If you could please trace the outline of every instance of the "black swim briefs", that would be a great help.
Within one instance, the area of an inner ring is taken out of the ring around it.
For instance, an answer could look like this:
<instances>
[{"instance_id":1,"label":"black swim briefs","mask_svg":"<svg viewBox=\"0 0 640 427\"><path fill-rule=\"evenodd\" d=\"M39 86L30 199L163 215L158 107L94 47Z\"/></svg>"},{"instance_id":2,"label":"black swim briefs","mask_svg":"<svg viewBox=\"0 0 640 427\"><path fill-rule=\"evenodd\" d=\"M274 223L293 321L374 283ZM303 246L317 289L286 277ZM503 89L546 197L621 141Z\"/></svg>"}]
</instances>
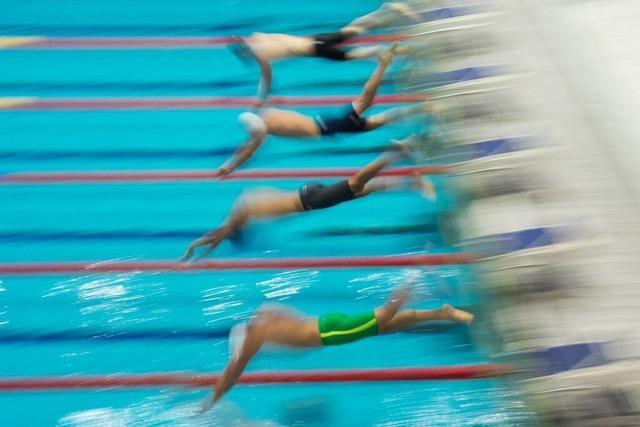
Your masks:
<instances>
[{"instance_id":1,"label":"black swim briefs","mask_svg":"<svg viewBox=\"0 0 640 427\"><path fill-rule=\"evenodd\" d=\"M320 34L314 37L315 43L315 49L314 56L320 57L332 60L341 61L346 60L346 51L340 49L335 46L347 40L346 36L339 32L334 33Z\"/></svg>"},{"instance_id":2,"label":"black swim briefs","mask_svg":"<svg viewBox=\"0 0 640 427\"><path fill-rule=\"evenodd\" d=\"M303 185L299 190L299 196L305 210L311 210L327 208L346 201L352 200L355 196L349 185L348 180L344 180L334 184L326 186L319 183L311 183Z\"/></svg>"}]
</instances>

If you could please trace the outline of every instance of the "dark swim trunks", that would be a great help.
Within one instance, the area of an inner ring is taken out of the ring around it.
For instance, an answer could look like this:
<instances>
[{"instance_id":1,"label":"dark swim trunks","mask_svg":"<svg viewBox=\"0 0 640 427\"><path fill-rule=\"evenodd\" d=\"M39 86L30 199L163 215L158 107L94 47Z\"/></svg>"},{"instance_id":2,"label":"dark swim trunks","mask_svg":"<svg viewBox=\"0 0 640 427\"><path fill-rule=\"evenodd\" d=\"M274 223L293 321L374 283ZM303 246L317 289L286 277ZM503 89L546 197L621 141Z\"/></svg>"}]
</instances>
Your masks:
<instances>
[{"instance_id":1,"label":"dark swim trunks","mask_svg":"<svg viewBox=\"0 0 640 427\"><path fill-rule=\"evenodd\" d=\"M315 116L315 120L320 129L322 135L333 135L337 133L351 133L366 132L366 118L362 117L354 110L353 105L349 105L345 115L336 117Z\"/></svg>"},{"instance_id":2,"label":"dark swim trunks","mask_svg":"<svg viewBox=\"0 0 640 427\"><path fill-rule=\"evenodd\" d=\"M312 183L303 185L299 190L299 196L305 210L310 210L321 209L333 206L346 201L352 200L355 196L349 185L348 180L344 180L332 185L326 186L319 183Z\"/></svg>"},{"instance_id":3,"label":"dark swim trunks","mask_svg":"<svg viewBox=\"0 0 640 427\"><path fill-rule=\"evenodd\" d=\"M335 46L347 40L347 37L341 33L337 32L333 33L320 34L314 37L315 43L315 56L338 61L342 61L346 60L346 51L345 51L338 48Z\"/></svg>"}]
</instances>

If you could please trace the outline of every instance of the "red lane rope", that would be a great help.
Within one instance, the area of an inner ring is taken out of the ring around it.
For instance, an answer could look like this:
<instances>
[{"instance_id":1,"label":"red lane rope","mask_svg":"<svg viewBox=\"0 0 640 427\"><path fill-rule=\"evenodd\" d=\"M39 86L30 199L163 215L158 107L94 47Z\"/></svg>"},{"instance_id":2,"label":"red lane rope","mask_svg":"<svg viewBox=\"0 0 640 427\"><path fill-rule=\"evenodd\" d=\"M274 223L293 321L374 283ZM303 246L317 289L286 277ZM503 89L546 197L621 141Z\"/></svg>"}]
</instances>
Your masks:
<instances>
[{"instance_id":1,"label":"red lane rope","mask_svg":"<svg viewBox=\"0 0 640 427\"><path fill-rule=\"evenodd\" d=\"M234 38L228 37L52 37L30 40L26 37L26 41L5 47L7 49L129 49L204 48L215 48L224 47L234 42ZM400 35L376 35L364 37L355 38L343 44L361 44L380 43L405 40L408 36Z\"/></svg>"},{"instance_id":2,"label":"red lane rope","mask_svg":"<svg viewBox=\"0 0 640 427\"><path fill-rule=\"evenodd\" d=\"M489 364L477 365L434 367L416 367L385 369L312 371L260 372L244 374L239 380L238 384L284 384L307 383L352 382L420 381L429 380L455 380L492 377L508 375L513 372L508 366ZM63 389L128 388L148 388L174 386L198 388L211 387L217 383L219 375L181 374L159 374L79 376L34 377L0 378L0 392L32 391Z\"/></svg>"},{"instance_id":3,"label":"red lane rope","mask_svg":"<svg viewBox=\"0 0 640 427\"><path fill-rule=\"evenodd\" d=\"M0 111L72 110L146 110L169 109L189 109L242 108L256 107L257 103L254 97L156 97L146 98L142 97L102 98L34 98L18 99L13 103L10 98L5 99L10 102L0 103ZM269 105L282 106L337 106L351 103L356 96L307 96L275 97L269 98ZM425 101L429 96L418 94L396 94L392 95L381 95L375 98L375 104L382 105Z\"/></svg>"},{"instance_id":4,"label":"red lane rope","mask_svg":"<svg viewBox=\"0 0 640 427\"><path fill-rule=\"evenodd\" d=\"M264 259L230 259L208 260L191 264L168 260L110 262L106 261L82 262L44 262L22 263L0 263L0 274L11 275L49 275L82 273L86 274L99 273L146 272L171 272L180 273L225 270L267 270L313 268L323 269L346 268L366 268L462 264L471 262L476 258L469 254L458 253L446 254L397 255L389 256L285 258Z\"/></svg>"},{"instance_id":5,"label":"red lane rope","mask_svg":"<svg viewBox=\"0 0 640 427\"><path fill-rule=\"evenodd\" d=\"M322 178L345 178L357 173L359 169L353 168L329 168L325 169L282 169L276 170L262 169L239 171L227 176L222 177L218 176L216 171L206 170L175 170L153 171L127 171L41 172L19 172L0 175L0 184L24 184L33 183L42 184L65 183L96 183L105 182L114 183L171 181L175 182L196 181L252 180L275 179ZM423 166L419 167L410 167L392 168L382 171L378 176L396 177L405 176L417 172L424 174L445 174L448 169L444 166Z\"/></svg>"}]
</instances>

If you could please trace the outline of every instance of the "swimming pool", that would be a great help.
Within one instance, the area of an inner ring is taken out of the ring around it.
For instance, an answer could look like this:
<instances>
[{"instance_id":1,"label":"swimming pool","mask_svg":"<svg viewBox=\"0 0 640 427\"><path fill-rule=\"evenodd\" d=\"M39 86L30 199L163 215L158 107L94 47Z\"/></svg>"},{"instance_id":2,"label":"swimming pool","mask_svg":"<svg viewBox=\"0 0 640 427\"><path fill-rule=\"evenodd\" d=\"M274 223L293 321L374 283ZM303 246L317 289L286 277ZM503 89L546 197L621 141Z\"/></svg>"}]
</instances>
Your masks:
<instances>
[{"instance_id":1,"label":"swimming pool","mask_svg":"<svg viewBox=\"0 0 640 427\"><path fill-rule=\"evenodd\" d=\"M161 273L100 274L75 276L0 277L0 377L192 371L218 372L227 360L226 330L265 302L284 302L311 314L367 310L384 301L390 288L403 280L404 269L355 269L337 270L244 271L181 274ZM218 409L196 419L189 416L205 392L179 389L0 394L2 425L306 425L362 426L367 425L519 425L526 416L515 393L502 381L484 379L468 381L247 386L234 388ZM0 258L1 262L142 259L176 259L191 240L223 219L233 199L247 186L260 185L296 189L304 180L285 181L54 185L0 185L0 195L6 207L0 211ZM214 168L223 162L242 137L236 118L241 109L227 110L0 112L0 172ZM38 51L0 49L0 97L52 97L251 96L255 91L257 72L244 66L227 49ZM304 2L218 1L132 3L119 0L107 3L40 0L11 5L0 17L1 35L88 36L225 35L255 31L284 31L299 34L328 31L378 7L378 2L308 4ZM254 226L241 247L224 243L215 253L216 258L270 258L455 252L434 228L438 213L450 208L447 194L432 203L409 190L376 195L327 210ZM458 325L434 324L414 332L397 334L307 353L275 353L258 356L248 370L303 370L455 365L488 362L488 357L474 345L472 329ZM390 138L405 136L419 125L410 123L328 141L292 141L272 137L247 167L289 168L356 167L370 161ZM277 95L354 95L375 65L370 60L336 64L309 58L281 62L273 68ZM436 308L446 301L457 306L479 308L471 270L454 265L418 269L421 278L415 307ZM438 187L446 188L446 177L436 177ZM380 92L393 93L392 85L385 85ZM304 112L320 111L319 107L305 107Z\"/></svg>"}]
</instances>

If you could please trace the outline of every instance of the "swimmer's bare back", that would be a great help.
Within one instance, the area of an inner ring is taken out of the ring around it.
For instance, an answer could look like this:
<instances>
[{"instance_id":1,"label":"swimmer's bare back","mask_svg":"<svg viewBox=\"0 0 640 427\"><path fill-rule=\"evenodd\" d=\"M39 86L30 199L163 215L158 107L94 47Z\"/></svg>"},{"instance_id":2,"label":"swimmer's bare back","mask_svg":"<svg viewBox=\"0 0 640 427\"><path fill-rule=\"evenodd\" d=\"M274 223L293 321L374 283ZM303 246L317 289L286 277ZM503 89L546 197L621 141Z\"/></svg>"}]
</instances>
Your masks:
<instances>
[{"instance_id":1,"label":"swimmer's bare back","mask_svg":"<svg viewBox=\"0 0 640 427\"><path fill-rule=\"evenodd\" d=\"M276 344L293 347L308 348L320 347L322 344L319 330L318 329L318 319L310 317L298 317L282 311L276 311L260 314L251 324L251 332L258 341L262 344Z\"/></svg>"},{"instance_id":2,"label":"swimmer's bare back","mask_svg":"<svg viewBox=\"0 0 640 427\"><path fill-rule=\"evenodd\" d=\"M289 137L296 137L319 138L322 132L314 119L303 114L292 111L272 108L268 108L261 111L260 115L266 125L268 134Z\"/></svg>"},{"instance_id":3,"label":"swimmer's bare back","mask_svg":"<svg viewBox=\"0 0 640 427\"><path fill-rule=\"evenodd\" d=\"M312 56L315 50L315 40L311 37L303 37L284 34L273 33L254 33L250 36L243 39L244 43L250 48L253 54L268 61L276 59L303 56Z\"/></svg>"},{"instance_id":4,"label":"swimmer's bare back","mask_svg":"<svg viewBox=\"0 0 640 427\"><path fill-rule=\"evenodd\" d=\"M263 218L276 217L304 211L304 209L298 191L290 191L274 189L258 192L253 192L242 198L240 202L240 207L249 218ZM239 208L233 208L234 212Z\"/></svg>"}]
</instances>

